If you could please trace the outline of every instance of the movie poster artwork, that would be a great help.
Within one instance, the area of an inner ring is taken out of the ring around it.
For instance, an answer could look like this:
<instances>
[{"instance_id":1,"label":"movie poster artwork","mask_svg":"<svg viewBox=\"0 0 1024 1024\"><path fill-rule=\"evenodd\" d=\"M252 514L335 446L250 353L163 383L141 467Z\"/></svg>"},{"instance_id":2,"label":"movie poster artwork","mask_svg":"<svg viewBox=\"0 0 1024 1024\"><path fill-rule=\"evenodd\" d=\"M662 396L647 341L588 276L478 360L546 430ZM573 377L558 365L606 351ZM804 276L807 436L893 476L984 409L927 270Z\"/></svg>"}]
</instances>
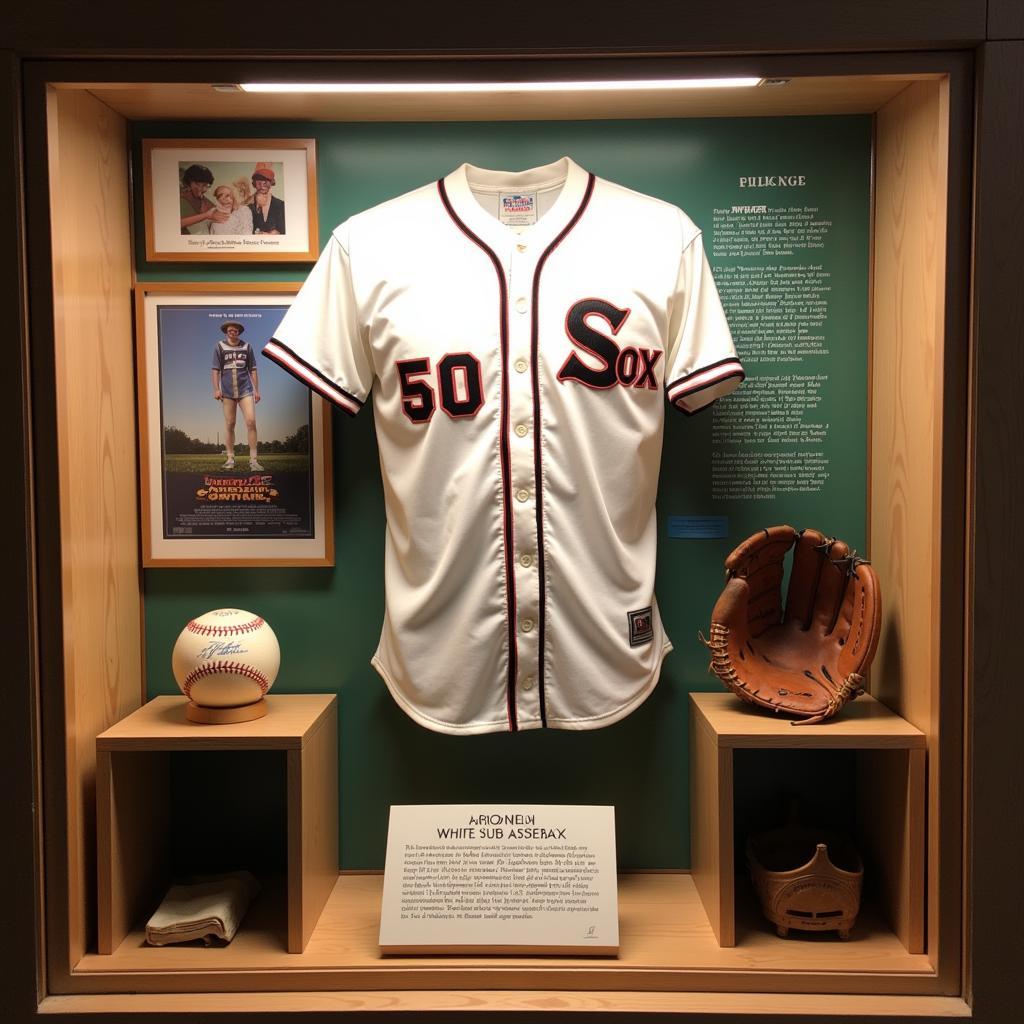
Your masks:
<instances>
[{"instance_id":1,"label":"movie poster artwork","mask_svg":"<svg viewBox=\"0 0 1024 1024\"><path fill-rule=\"evenodd\" d=\"M289 307L285 296L276 302L188 301L185 295L168 302L151 295L152 308L147 310L147 345L149 529L156 550L170 557L190 557L200 550L213 561L271 560L324 549L324 479L322 404L309 390L261 353Z\"/></svg>"}]
</instances>

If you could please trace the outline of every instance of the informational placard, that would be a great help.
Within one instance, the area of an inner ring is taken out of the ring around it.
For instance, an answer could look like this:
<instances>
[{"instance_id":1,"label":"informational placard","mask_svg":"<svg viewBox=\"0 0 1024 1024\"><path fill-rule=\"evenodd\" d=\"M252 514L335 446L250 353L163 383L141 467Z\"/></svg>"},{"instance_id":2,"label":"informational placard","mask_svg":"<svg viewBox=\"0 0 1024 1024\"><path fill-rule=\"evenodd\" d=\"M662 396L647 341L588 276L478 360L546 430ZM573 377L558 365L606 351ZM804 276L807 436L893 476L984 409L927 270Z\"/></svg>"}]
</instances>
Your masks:
<instances>
[{"instance_id":1,"label":"informational placard","mask_svg":"<svg viewBox=\"0 0 1024 1024\"><path fill-rule=\"evenodd\" d=\"M412 805L391 807L379 939L382 954L478 953L493 954L614 955L618 952L617 881L613 806L539 805Z\"/></svg>"},{"instance_id":2,"label":"informational placard","mask_svg":"<svg viewBox=\"0 0 1024 1024\"><path fill-rule=\"evenodd\" d=\"M761 202L746 201L715 209L710 228L712 258L719 262L714 274L749 378L733 399L714 411L713 434L712 498L716 500L774 500L783 495L806 496L822 494L832 473L830 436L833 417L840 407L833 399L833 391L860 382L864 367L855 375L845 370L851 356L831 351L839 344L834 328L834 302L836 282L836 246L846 244L841 234L835 238L831 197L805 200L806 175L793 175L792 186L781 190L773 177L740 179L740 186L758 196Z\"/></svg>"}]
</instances>

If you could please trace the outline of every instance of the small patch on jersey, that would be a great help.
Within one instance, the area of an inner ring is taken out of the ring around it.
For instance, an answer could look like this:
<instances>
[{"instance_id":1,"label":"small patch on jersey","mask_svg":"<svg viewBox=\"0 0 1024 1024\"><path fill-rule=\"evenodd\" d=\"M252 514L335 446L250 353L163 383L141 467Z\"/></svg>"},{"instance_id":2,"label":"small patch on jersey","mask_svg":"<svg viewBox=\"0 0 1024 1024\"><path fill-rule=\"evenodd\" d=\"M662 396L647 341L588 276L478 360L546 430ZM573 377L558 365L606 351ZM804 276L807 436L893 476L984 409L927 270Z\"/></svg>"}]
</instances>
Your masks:
<instances>
[{"instance_id":1,"label":"small patch on jersey","mask_svg":"<svg viewBox=\"0 0 1024 1024\"><path fill-rule=\"evenodd\" d=\"M642 609L628 612L630 646L634 647L643 645L653 640L653 608L649 606Z\"/></svg>"}]
</instances>

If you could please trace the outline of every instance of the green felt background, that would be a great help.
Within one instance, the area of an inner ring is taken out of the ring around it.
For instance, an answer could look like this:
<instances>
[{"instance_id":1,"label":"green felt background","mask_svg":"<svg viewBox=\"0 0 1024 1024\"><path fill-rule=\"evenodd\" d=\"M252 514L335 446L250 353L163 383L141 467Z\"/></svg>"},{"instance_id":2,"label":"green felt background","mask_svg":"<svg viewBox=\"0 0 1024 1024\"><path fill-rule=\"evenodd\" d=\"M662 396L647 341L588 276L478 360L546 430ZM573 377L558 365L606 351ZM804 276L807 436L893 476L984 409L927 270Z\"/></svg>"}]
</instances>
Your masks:
<instances>
[{"instance_id":1,"label":"green felt background","mask_svg":"<svg viewBox=\"0 0 1024 1024\"><path fill-rule=\"evenodd\" d=\"M190 617L218 606L238 606L262 613L278 634L284 658L274 692L330 692L340 699L341 868L382 868L390 803L610 803L616 806L618 860L622 868L686 868L689 864L688 732L687 692L720 688L707 671L707 653L697 640L722 583L722 560L735 543L759 527L787 521L841 536L863 551L866 516L868 301L871 134L870 117L755 119L379 124L161 122L136 125L136 173L142 137L315 137L318 144L320 245L345 217L441 176L463 161L490 168L525 169L568 155L598 175L676 203L704 229L710 251L712 210L737 203L782 202L776 191L738 188L740 175L805 174L808 184L787 199L798 205L818 205L833 224L821 262L832 272L827 364L798 370L830 374L816 417L829 422L830 477L820 495L727 503L710 499L712 415L685 418L668 410L659 500L658 601L674 646L652 698L623 722L594 732L535 732L455 738L431 733L403 715L368 662L377 643L383 607L382 565L385 519L371 412L334 418L335 567L331 569L148 569L145 578L147 688L150 696L176 692L169 656L178 632ZM138 262L139 280L302 280L306 270L264 265L155 265ZM670 539L667 518L678 515L727 515L730 536L714 540ZM751 368L756 375L778 371L764 362Z\"/></svg>"}]
</instances>

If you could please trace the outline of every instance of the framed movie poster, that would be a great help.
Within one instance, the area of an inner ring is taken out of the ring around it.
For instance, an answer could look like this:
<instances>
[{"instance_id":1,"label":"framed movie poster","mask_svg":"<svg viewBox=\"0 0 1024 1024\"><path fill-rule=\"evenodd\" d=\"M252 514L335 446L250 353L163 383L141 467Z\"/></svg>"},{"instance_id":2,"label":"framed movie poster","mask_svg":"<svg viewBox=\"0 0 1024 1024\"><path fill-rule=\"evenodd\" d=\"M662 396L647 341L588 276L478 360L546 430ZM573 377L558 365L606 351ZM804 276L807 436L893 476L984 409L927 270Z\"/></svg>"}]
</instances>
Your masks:
<instances>
[{"instance_id":1,"label":"framed movie poster","mask_svg":"<svg viewBox=\"0 0 1024 1024\"><path fill-rule=\"evenodd\" d=\"M146 252L148 261L261 261L314 262L318 254L315 139L144 139L142 145Z\"/></svg>"},{"instance_id":2,"label":"framed movie poster","mask_svg":"<svg viewBox=\"0 0 1024 1024\"><path fill-rule=\"evenodd\" d=\"M143 549L144 566L333 566L333 523L330 469L330 412L326 403L262 354L298 289L299 283L251 284L198 283L190 284L139 284L136 297Z\"/></svg>"}]
</instances>

